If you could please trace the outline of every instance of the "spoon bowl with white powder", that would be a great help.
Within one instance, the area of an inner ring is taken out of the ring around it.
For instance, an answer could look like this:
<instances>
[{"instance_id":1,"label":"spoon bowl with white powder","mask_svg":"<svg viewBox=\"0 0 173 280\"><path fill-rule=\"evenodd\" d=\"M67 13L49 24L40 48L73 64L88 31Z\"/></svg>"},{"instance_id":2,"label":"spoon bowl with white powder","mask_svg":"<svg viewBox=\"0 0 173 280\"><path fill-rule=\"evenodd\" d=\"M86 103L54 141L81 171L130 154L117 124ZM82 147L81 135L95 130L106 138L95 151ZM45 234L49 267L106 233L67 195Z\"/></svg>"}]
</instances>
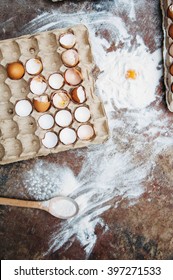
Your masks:
<instances>
[{"instance_id":1,"label":"spoon bowl with white powder","mask_svg":"<svg viewBox=\"0 0 173 280\"><path fill-rule=\"evenodd\" d=\"M64 196L58 196L46 201L30 201L7 198L4 198L0 197L0 205L4 205L21 207L34 208L43 210L48 212L55 217L61 219L66 219L71 218L77 214L79 210L78 204L72 199L68 197Z\"/></svg>"}]
</instances>

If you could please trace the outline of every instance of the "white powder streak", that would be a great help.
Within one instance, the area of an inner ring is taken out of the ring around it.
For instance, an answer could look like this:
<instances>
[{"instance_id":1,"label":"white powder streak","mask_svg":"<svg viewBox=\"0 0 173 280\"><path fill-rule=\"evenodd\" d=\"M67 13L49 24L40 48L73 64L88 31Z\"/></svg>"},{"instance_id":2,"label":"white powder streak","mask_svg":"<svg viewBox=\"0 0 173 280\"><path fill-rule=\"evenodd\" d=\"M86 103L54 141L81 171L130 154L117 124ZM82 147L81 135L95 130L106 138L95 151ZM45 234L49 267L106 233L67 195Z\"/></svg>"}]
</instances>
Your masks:
<instances>
[{"instance_id":1,"label":"white powder streak","mask_svg":"<svg viewBox=\"0 0 173 280\"><path fill-rule=\"evenodd\" d=\"M98 224L106 231L108 227L100 216L111 208L117 207L122 198L128 198L130 203L134 203L145 190L144 185L145 183L149 184L151 177L151 171L155 164L156 159L159 153L171 146L173 141L171 137L166 136L168 128L168 119L163 117L164 112L158 110L154 107L149 107L138 110L131 110L117 111L115 95L108 84L104 84L104 88L100 77L97 83L98 90L104 102L109 122L111 133L111 137L109 141L103 145L91 146L86 152L80 149L69 154L75 154L75 158L82 155L85 159L81 170L76 177L67 165L57 167L57 165L38 159L33 169L23 174L23 179L26 185L27 192L36 199L46 199L56 195L69 195L76 199L80 208L78 215L67 221L61 223L61 228L55 231L50 240L50 246L47 253L54 252L63 246L68 247L68 241L77 238L83 247L88 258L96 242L97 238L95 232L95 228ZM102 75L108 74L106 59L115 59L117 55L124 54L130 51L133 36L127 32L125 24L120 18L107 13L93 13L89 14L83 13L66 15L54 12L51 14L45 13L34 20L22 31L25 33L31 33L43 31L49 28L55 28L82 23L86 24L89 29L95 60L102 71ZM152 73L154 73L154 67L157 78L153 80L152 94L158 83L158 78L161 72L155 70L161 59L161 51L150 54L144 44L142 39L137 35L137 46L131 52L133 58L140 48L140 55L145 54L152 65ZM107 55L106 50L111 45L104 39L94 34L103 27L110 31L117 44L121 41L124 45L122 51L113 52ZM134 6L129 5L129 1L123 1L125 8L131 7L132 11L130 13L132 19L135 18ZM145 134L146 132L148 137L153 137L150 142ZM149 98L149 103L157 97ZM115 80L112 79L112 86ZM142 156L137 157L138 153Z\"/></svg>"},{"instance_id":2,"label":"white powder streak","mask_svg":"<svg viewBox=\"0 0 173 280\"><path fill-rule=\"evenodd\" d=\"M136 16L135 5L136 5L135 1L131 0L133 1L129 0L131 1L127 0L114 0L115 6L118 10L118 11L121 10L126 11L129 17L132 21L135 21L136 20Z\"/></svg>"}]
</instances>

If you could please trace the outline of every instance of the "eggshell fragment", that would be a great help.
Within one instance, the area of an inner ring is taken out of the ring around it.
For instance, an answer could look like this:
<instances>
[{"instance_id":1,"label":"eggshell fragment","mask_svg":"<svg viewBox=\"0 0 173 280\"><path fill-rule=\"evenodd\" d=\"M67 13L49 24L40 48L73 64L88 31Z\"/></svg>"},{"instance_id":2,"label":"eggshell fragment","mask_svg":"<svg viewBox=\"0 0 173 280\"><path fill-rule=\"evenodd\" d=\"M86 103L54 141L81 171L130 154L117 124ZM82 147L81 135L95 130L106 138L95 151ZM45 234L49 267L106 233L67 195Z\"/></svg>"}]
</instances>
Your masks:
<instances>
[{"instance_id":1,"label":"eggshell fragment","mask_svg":"<svg viewBox=\"0 0 173 280\"><path fill-rule=\"evenodd\" d=\"M82 140L89 140L94 137L95 132L94 131L93 127L91 125L85 124L86 125L82 125L78 128L77 133L78 137Z\"/></svg>"},{"instance_id":2,"label":"eggshell fragment","mask_svg":"<svg viewBox=\"0 0 173 280\"><path fill-rule=\"evenodd\" d=\"M16 80L20 79L24 76L25 72L25 70L23 64L20 62L14 62L7 65L7 74L10 79Z\"/></svg>"},{"instance_id":3,"label":"eggshell fragment","mask_svg":"<svg viewBox=\"0 0 173 280\"><path fill-rule=\"evenodd\" d=\"M33 99L33 104L35 109L39 112L45 112L50 108L50 104L51 104L49 100L47 95L42 95L44 96L37 97Z\"/></svg>"},{"instance_id":4,"label":"eggshell fragment","mask_svg":"<svg viewBox=\"0 0 173 280\"><path fill-rule=\"evenodd\" d=\"M62 61L64 65L68 67L72 67L76 66L79 62L79 57L78 52L74 49L71 49L64 51L61 56Z\"/></svg>"},{"instance_id":5,"label":"eggshell fragment","mask_svg":"<svg viewBox=\"0 0 173 280\"><path fill-rule=\"evenodd\" d=\"M172 63L169 69L170 74L173 76L173 65Z\"/></svg>"},{"instance_id":6,"label":"eggshell fragment","mask_svg":"<svg viewBox=\"0 0 173 280\"><path fill-rule=\"evenodd\" d=\"M52 92L51 99L54 106L55 107L59 109L63 109L67 107L70 101L70 100L69 96L68 96L66 91L61 90L53 93Z\"/></svg>"},{"instance_id":7,"label":"eggshell fragment","mask_svg":"<svg viewBox=\"0 0 173 280\"><path fill-rule=\"evenodd\" d=\"M41 128L44 129L51 129L54 125L54 119L52 115L48 114L45 114L39 117L41 118L38 119L38 123Z\"/></svg>"},{"instance_id":8,"label":"eggshell fragment","mask_svg":"<svg viewBox=\"0 0 173 280\"><path fill-rule=\"evenodd\" d=\"M18 101L15 106L15 111L18 116L25 117L30 115L32 111L32 106L30 101L28 100L24 99L19 101Z\"/></svg>"},{"instance_id":9,"label":"eggshell fragment","mask_svg":"<svg viewBox=\"0 0 173 280\"><path fill-rule=\"evenodd\" d=\"M33 78L30 83L30 89L33 94L40 95L44 93L47 87L47 83L44 77L42 76L37 76Z\"/></svg>"},{"instance_id":10,"label":"eggshell fragment","mask_svg":"<svg viewBox=\"0 0 173 280\"><path fill-rule=\"evenodd\" d=\"M69 68L71 69L67 69L65 73L65 79L66 83L72 86L76 86L80 84L82 81L83 80L81 72L80 72L75 68Z\"/></svg>"},{"instance_id":11,"label":"eggshell fragment","mask_svg":"<svg viewBox=\"0 0 173 280\"><path fill-rule=\"evenodd\" d=\"M72 48L75 44L76 43L76 39L75 35L71 32L67 32L69 33L65 33L60 36L59 41L60 45L65 48L68 49Z\"/></svg>"},{"instance_id":12,"label":"eggshell fragment","mask_svg":"<svg viewBox=\"0 0 173 280\"><path fill-rule=\"evenodd\" d=\"M27 73L31 75L37 75L41 73L43 69L43 67L42 62L38 59L33 58L31 59L30 59L27 61L25 66L26 68Z\"/></svg>"},{"instance_id":13,"label":"eggshell fragment","mask_svg":"<svg viewBox=\"0 0 173 280\"><path fill-rule=\"evenodd\" d=\"M86 100L86 95L85 90L83 86L78 86L80 87L74 88L71 92L71 97L74 102L80 104L84 103Z\"/></svg>"},{"instance_id":14,"label":"eggshell fragment","mask_svg":"<svg viewBox=\"0 0 173 280\"><path fill-rule=\"evenodd\" d=\"M58 137L56 133L52 132L46 132L46 133L43 139L42 140L43 145L47 148L50 149L55 147L58 143Z\"/></svg>"},{"instance_id":15,"label":"eggshell fragment","mask_svg":"<svg viewBox=\"0 0 173 280\"><path fill-rule=\"evenodd\" d=\"M168 34L173 40L173 24L171 24L168 30Z\"/></svg>"},{"instance_id":16,"label":"eggshell fragment","mask_svg":"<svg viewBox=\"0 0 173 280\"><path fill-rule=\"evenodd\" d=\"M77 121L82 123L87 122L90 118L91 116L90 111L87 107L83 106L82 107L78 107L75 111L74 116Z\"/></svg>"},{"instance_id":17,"label":"eggshell fragment","mask_svg":"<svg viewBox=\"0 0 173 280\"><path fill-rule=\"evenodd\" d=\"M55 116L55 121L57 124L58 125L61 127L65 127L69 126L72 122L72 113L71 115L70 111L66 110L61 110L57 112Z\"/></svg>"},{"instance_id":18,"label":"eggshell fragment","mask_svg":"<svg viewBox=\"0 0 173 280\"><path fill-rule=\"evenodd\" d=\"M63 78L62 74L58 73L54 73L50 75L48 80L49 86L53 89L57 90L63 87L64 83L64 76Z\"/></svg>"},{"instance_id":19,"label":"eggshell fragment","mask_svg":"<svg viewBox=\"0 0 173 280\"><path fill-rule=\"evenodd\" d=\"M173 20L173 4L171 4L168 8L167 12L167 16L171 19Z\"/></svg>"},{"instance_id":20,"label":"eggshell fragment","mask_svg":"<svg viewBox=\"0 0 173 280\"><path fill-rule=\"evenodd\" d=\"M59 138L61 142L65 145L69 145L74 143L76 141L77 137L75 130L71 128L64 128L60 131L59 136Z\"/></svg>"}]
</instances>

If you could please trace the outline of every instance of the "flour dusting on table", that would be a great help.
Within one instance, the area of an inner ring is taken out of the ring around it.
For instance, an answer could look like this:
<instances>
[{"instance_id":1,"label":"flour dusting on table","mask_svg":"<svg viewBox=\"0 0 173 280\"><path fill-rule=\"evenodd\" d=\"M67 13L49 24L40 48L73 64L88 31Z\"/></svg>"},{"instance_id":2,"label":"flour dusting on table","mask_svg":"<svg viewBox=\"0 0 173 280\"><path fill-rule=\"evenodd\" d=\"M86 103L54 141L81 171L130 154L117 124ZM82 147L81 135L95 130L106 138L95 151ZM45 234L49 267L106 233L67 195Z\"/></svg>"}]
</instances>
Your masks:
<instances>
[{"instance_id":1,"label":"flour dusting on table","mask_svg":"<svg viewBox=\"0 0 173 280\"><path fill-rule=\"evenodd\" d=\"M73 170L68 167L65 162L62 167L39 158L31 169L21 175L27 191L31 197L41 200L57 195L68 195L76 199L80 208L78 215L67 221L62 221L59 229L55 229L50 241L48 252L53 252L68 244L69 239L78 238L88 258L98 240L95 232L96 225L101 225L104 233L108 228L102 216L107 211L117 207L119 202L124 198L128 198L130 203L137 203L138 199L145 191L145 182L149 183L152 177L152 169L155 165L156 158L161 151L169 147L173 142L167 130L168 121L164 116L164 112L158 110L157 105L162 99L156 95L156 89L162 74L158 67L161 60L161 49L151 54L140 36L132 35L126 30L126 25L121 18L115 15L102 12L93 13L63 14L54 11L50 14L44 13L35 19L23 29L23 33L33 33L80 23L86 24L89 29L95 60L101 71L97 81L97 90L103 100L107 114L111 133L110 140L105 144L91 147L84 151L78 150L70 152L70 156L74 155L78 157L82 155L85 159L78 175L74 175ZM117 49L109 52L111 45L100 33L107 29L111 35L111 40L116 42ZM136 71L140 81L135 80L126 82L123 74L131 69ZM132 1L135 5L131 5L130 20L136 20L136 12L135 7L136 1ZM129 1L122 1L125 5L120 10L129 8ZM119 108L131 108L128 110L119 110ZM21 173L23 168L23 163L20 163ZM150 79L148 70L154 78ZM137 94L136 89L141 86L145 88L140 88ZM117 64L121 72L116 70ZM148 106L154 101L154 106Z\"/></svg>"}]
</instances>

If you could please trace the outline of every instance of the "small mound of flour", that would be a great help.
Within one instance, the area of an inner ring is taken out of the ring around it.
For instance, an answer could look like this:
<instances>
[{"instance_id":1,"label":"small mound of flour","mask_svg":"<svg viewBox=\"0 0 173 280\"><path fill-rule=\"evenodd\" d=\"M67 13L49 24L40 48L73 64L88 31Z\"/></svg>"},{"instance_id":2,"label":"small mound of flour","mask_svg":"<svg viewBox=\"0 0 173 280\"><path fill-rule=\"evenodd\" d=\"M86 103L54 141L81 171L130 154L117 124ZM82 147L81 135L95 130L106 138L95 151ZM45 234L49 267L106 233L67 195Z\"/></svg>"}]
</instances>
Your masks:
<instances>
[{"instance_id":1,"label":"small mound of flour","mask_svg":"<svg viewBox=\"0 0 173 280\"><path fill-rule=\"evenodd\" d=\"M102 97L105 96L106 99L111 101L119 109L125 108L132 109L139 109L147 107L150 104L156 99L156 89L159 83L160 75L161 77L160 71L157 71L158 65L158 49L155 53L151 54L144 45L142 45L133 51L129 52L126 50L117 50L116 52L108 53L105 57L103 63L102 61L101 70L103 71L99 77L97 84ZM129 71L131 74L130 76Z\"/></svg>"}]
</instances>

